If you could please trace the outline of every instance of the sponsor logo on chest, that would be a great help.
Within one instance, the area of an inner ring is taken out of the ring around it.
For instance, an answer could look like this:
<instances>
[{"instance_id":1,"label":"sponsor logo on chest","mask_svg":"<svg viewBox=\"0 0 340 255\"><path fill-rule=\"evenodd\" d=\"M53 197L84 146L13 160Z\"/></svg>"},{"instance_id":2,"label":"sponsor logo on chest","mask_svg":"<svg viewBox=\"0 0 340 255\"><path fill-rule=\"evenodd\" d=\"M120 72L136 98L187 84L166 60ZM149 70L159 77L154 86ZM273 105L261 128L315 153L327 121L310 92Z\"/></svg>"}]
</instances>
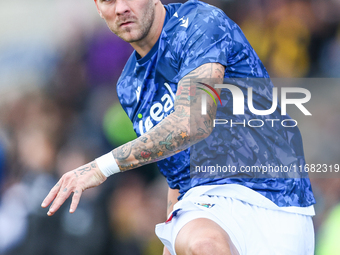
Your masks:
<instances>
[{"instance_id":1,"label":"sponsor logo on chest","mask_svg":"<svg viewBox=\"0 0 340 255\"><path fill-rule=\"evenodd\" d=\"M169 114L173 111L175 96L169 84L168 83L164 83L165 88L166 88L169 93L165 93L161 98L160 102L155 102L150 108L149 112L149 116L145 118L141 113L138 114L139 122L138 126L139 132L142 136L145 132L147 132L154 126L154 122L159 122L163 119Z\"/></svg>"}]
</instances>

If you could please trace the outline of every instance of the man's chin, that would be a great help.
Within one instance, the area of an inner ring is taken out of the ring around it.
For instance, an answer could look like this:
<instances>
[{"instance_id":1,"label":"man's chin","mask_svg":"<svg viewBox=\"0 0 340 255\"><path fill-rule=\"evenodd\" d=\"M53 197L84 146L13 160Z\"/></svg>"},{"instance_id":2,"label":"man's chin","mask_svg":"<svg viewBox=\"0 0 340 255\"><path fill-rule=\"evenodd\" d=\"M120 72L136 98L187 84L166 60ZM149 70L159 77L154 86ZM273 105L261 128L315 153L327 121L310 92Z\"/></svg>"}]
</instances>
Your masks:
<instances>
[{"instance_id":1,"label":"man's chin","mask_svg":"<svg viewBox=\"0 0 340 255\"><path fill-rule=\"evenodd\" d=\"M141 39L140 36L136 36L131 34L121 33L123 34L119 34L118 36L125 41L129 43L133 43L139 41Z\"/></svg>"}]
</instances>

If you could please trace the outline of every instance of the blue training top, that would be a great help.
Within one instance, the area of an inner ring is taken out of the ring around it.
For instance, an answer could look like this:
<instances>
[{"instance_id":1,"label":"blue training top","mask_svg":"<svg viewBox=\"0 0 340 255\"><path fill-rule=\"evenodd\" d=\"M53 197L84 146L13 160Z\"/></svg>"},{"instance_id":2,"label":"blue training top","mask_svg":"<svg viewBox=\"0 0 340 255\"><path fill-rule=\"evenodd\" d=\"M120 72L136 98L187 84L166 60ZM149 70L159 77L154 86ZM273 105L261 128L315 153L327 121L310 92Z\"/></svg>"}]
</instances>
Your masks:
<instances>
[{"instance_id":1,"label":"blue training top","mask_svg":"<svg viewBox=\"0 0 340 255\"><path fill-rule=\"evenodd\" d=\"M162 32L158 41L146 56L141 59L137 52L133 52L126 64L117 85L117 91L120 102L133 124L134 129L138 136L142 135L147 132L173 111L178 82L186 75L198 67L206 63L219 63L226 67L225 78L264 78L265 82L251 82L246 86L252 86L254 93L253 99L255 108L270 109L272 85L267 72L257 55L248 42L240 28L218 8L196 0L191 0L183 4L170 4L166 6L166 17ZM215 163L209 157L209 151L218 151L218 157L216 162L222 162L226 165L230 164L238 168L242 165L304 165L304 159L301 136L298 128L285 128L278 122L268 122L261 128L242 127L215 129L208 138L192 147L192 162L199 164ZM168 183L171 188L180 190L181 196L191 188L199 185L227 184L231 183L243 185L252 189L265 196L279 206L294 206L305 207L315 203L308 175L303 175L292 178L285 176L260 178L259 176L223 176L219 178L190 178L190 148L173 156L158 162L159 169L166 178ZM231 93L222 88L221 97L223 104L218 106L216 118L233 119L238 122L242 122L240 116L236 117L232 115L231 106ZM279 108L272 115L265 117L261 116L256 118L284 119ZM253 115L246 106L244 118L250 119ZM223 146L216 147L216 141L224 140Z\"/></svg>"}]
</instances>

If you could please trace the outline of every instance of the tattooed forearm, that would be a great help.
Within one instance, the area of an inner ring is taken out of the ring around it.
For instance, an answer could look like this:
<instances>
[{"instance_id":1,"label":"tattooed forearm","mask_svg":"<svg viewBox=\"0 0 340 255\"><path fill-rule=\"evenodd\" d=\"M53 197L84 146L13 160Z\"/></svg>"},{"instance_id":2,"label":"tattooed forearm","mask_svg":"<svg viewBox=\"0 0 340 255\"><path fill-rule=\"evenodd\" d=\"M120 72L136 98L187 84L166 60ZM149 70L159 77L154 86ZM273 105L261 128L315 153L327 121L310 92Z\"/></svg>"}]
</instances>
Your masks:
<instances>
[{"instance_id":1,"label":"tattooed forearm","mask_svg":"<svg viewBox=\"0 0 340 255\"><path fill-rule=\"evenodd\" d=\"M131 142L126 144L125 144L121 146L120 146L118 150L114 150L113 153L114 157L118 160L122 160L126 159L130 156L132 148L132 144Z\"/></svg>"},{"instance_id":2,"label":"tattooed forearm","mask_svg":"<svg viewBox=\"0 0 340 255\"><path fill-rule=\"evenodd\" d=\"M180 135L182 138L182 139L186 139L184 138L188 137L187 132L181 132Z\"/></svg>"},{"instance_id":3,"label":"tattooed forearm","mask_svg":"<svg viewBox=\"0 0 340 255\"><path fill-rule=\"evenodd\" d=\"M178 85L178 90L176 94L176 100L174 106L174 112L170 114L148 132L142 136L113 150L113 154L121 171L124 171L166 158L186 149L195 143L207 137L211 133L213 120L215 116L217 107L210 97L207 101L207 115L201 115L201 96L204 91L195 89L196 87L191 84L195 80L197 85L197 79L210 78L215 78L203 82L211 85L223 82L224 67L221 64L212 63L203 65L190 73L183 78ZM216 89L219 93L221 91Z\"/></svg>"},{"instance_id":4,"label":"tattooed forearm","mask_svg":"<svg viewBox=\"0 0 340 255\"><path fill-rule=\"evenodd\" d=\"M121 171L124 171L136 168L140 166L140 164L120 164L119 167Z\"/></svg>"},{"instance_id":5,"label":"tattooed forearm","mask_svg":"<svg viewBox=\"0 0 340 255\"><path fill-rule=\"evenodd\" d=\"M147 137L141 137L141 141L144 143L146 143L148 139Z\"/></svg>"},{"instance_id":6,"label":"tattooed forearm","mask_svg":"<svg viewBox=\"0 0 340 255\"><path fill-rule=\"evenodd\" d=\"M173 138L172 136L174 132L170 132L172 133L168 134L164 141L160 141L159 144L160 145L164 145L167 150L172 151L174 147L172 143L173 143Z\"/></svg>"},{"instance_id":7,"label":"tattooed forearm","mask_svg":"<svg viewBox=\"0 0 340 255\"><path fill-rule=\"evenodd\" d=\"M197 128L198 134L201 135L208 134L205 130L201 128Z\"/></svg>"},{"instance_id":8,"label":"tattooed forearm","mask_svg":"<svg viewBox=\"0 0 340 255\"><path fill-rule=\"evenodd\" d=\"M146 150L141 152L141 157L145 159L151 158L150 157L152 153L153 152L149 151Z\"/></svg>"},{"instance_id":9,"label":"tattooed forearm","mask_svg":"<svg viewBox=\"0 0 340 255\"><path fill-rule=\"evenodd\" d=\"M177 112L176 116L180 117L178 118L186 117L190 117L190 116L187 112L182 106L178 106L176 110Z\"/></svg>"}]
</instances>

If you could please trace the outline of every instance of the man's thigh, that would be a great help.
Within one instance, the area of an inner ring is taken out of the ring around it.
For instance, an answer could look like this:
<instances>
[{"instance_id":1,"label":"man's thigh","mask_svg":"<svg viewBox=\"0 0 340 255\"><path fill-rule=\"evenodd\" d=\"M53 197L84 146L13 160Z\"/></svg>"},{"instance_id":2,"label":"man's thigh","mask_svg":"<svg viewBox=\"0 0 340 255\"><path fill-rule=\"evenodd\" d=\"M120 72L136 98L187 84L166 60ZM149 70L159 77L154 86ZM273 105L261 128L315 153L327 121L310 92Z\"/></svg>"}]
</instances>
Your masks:
<instances>
[{"instance_id":1,"label":"man's thigh","mask_svg":"<svg viewBox=\"0 0 340 255\"><path fill-rule=\"evenodd\" d=\"M218 224L211 220L206 218L199 218L191 221L186 224L182 228L179 232L176 238L175 245L176 254L179 255L197 254L208 255L212 254L217 255L239 255L238 251L232 242L227 232L218 225Z\"/></svg>"},{"instance_id":2,"label":"man's thigh","mask_svg":"<svg viewBox=\"0 0 340 255\"><path fill-rule=\"evenodd\" d=\"M218 239L218 242L212 242L217 246L221 244L228 244L220 249L229 249L229 253L221 253L224 254L231 254L232 248L236 247L239 254L253 254L270 255L274 254L297 255L309 255L313 254L314 244L314 235L311 217L294 213L268 209L249 204L233 198L216 196L209 196L192 197L184 201L180 201L176 209L180 210L169 222L157 225L156 233L174 255L176 250L177 255L187 254L188 249L194 249L203 252L204 249L212 249L209 245L209 240ZM206 254L216 254L211 251Z\"/></svg>"}]
</instances>

